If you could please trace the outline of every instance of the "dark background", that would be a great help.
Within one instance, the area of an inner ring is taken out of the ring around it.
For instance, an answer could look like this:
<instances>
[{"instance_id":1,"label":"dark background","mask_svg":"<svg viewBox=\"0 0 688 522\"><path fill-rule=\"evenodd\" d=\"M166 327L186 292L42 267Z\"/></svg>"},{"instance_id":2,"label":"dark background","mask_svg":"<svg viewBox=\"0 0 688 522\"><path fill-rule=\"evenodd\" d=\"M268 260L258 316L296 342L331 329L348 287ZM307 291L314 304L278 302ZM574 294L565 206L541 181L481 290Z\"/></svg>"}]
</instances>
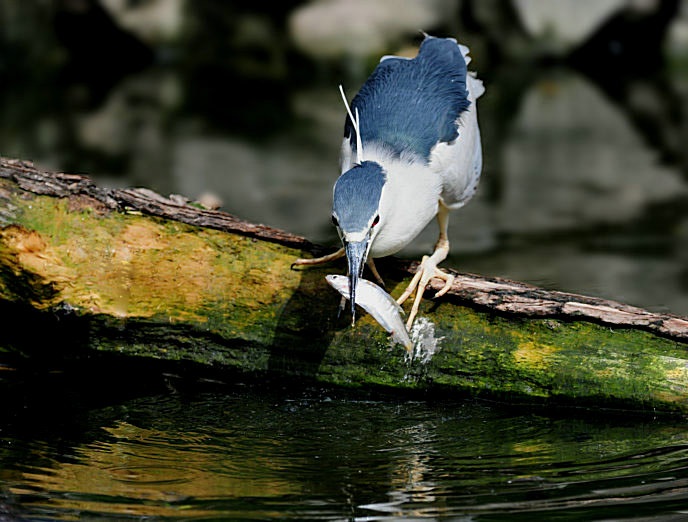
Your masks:
<instances>
[{"instance_id":1,"label":"dark background","mask_svg":"<svg viewBox=\"0 0 688 522\"><path fill-rule=\"evenodd\" d=\"M657 310L688 314L688 4L677 0L437 0L232 2L217 0L0 0L0 155L32 160L45 168L90 174L107 186L140 186L196 198L208 193L220 198L224 209L243 218L279 227L334 246L337 238L328 219L345 114L336 86L342 82L351 98L383 54L413 53L421 38L419 29L438 36L454 36L471 48L472 64L488 90L478 103L485 167L477 197L450 219L451 258L446 263L461 270L528 281L541 286L611 298ZM437 233L434 223L401 255L414 258L432 249Z\"/></svg>"}]
</instances>

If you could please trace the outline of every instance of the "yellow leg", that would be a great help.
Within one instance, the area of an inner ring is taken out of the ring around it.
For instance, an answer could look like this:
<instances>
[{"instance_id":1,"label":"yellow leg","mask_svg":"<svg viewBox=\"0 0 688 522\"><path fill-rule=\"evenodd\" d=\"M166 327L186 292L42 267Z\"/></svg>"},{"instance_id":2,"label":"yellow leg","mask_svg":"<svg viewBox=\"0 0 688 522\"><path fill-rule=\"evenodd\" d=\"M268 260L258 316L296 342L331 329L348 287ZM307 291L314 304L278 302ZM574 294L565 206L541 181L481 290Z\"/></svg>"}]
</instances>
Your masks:
<instances>
[{"instance_id":1,"label":"yellow leg","mask_svg":"<svg viewBox=\"0 0 688 522\"><path fill-rule=\"evenodd\" d=\"M345 255L345 250L343 246L342 248L331 254L317 258L311 259L307 259L303 258L295 260L290 267L305 265L315 265L327 263L333 261L342 257Z\"/></svg>"},{"instance_id":2,"label":"yellow leg","mask_svg":"<svg viewBox=\"0 0 688 522\"><path fill-rule=\"evenodd\" d=\"M384 281L383 280L377 270L372 257L369 257L367 263L375 279L376 279L380 286L385 287Z\"/></svg>"},{"instance_id":3,"label":"yellow leg","mask_svg":"<svg viewBox=\"0 0 688 522\"><path fill-rule=\"evenodd\" d=\"M432 256L424 256L418 269L412 280L405 291L396 302L401 305L416 290L416 296L406 325L409 331L417 313L424 292L428 282L434 277L445 280L445 286L436 294L436 298L443 295L451 288L454 280L454 276L438 269L437 265L447 257L449 250L449 244L447 234L449 208L440 201L437 217L440 230L440 235Z\"/></svg>"}]
</instances>

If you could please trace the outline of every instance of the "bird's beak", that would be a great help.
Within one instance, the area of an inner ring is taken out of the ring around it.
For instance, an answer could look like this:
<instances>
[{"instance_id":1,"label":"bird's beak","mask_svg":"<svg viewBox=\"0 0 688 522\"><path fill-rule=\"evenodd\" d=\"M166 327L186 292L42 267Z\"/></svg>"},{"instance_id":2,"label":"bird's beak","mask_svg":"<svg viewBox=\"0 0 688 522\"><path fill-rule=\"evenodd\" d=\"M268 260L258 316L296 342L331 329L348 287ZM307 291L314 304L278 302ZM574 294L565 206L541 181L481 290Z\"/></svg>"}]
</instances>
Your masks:
<instances>
[{"instance_id":1,"label":"bird's beak","mask_svg":"<svg viewBox=\"0 0 688 522\"><path fill-rule=\"evenodd\" d=\"M355 321L355 301L356 289L358 280L362 273L367 254L369 238L364 239L366 240L355 242L347 242L345 246L349 270L349 280L350 302L352 317L352 327Z\"/></svg>"}]
</instances>

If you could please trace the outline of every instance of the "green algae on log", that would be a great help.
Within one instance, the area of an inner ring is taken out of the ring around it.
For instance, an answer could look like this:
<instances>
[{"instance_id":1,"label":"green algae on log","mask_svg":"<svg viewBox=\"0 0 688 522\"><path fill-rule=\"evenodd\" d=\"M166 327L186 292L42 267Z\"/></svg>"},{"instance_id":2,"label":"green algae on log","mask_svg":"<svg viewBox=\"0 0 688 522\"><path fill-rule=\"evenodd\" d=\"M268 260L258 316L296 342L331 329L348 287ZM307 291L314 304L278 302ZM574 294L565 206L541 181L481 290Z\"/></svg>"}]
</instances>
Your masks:
<instances>
[{"instance_id":1,"label":"green algae on log","mask_svg":"<svg viewBox=\"0 0 688 522\"><path fill-rule=\"evenodd\" d=\"M143 189L116 190L99 188L86 177L44 172L25 162L0 159L0 307L9 313L0 349L20 351L28 357L45 353L24 340L22 314L36 322L47 336L68 337L70 355L104 352L193 363L261 375L269 373L352 387L437 390L447 394L471 393L506 400L661 411L688 412L688 319L650 312L611 301L543 290L511 281L460 274L450 293L438 301L424 301L420 315L432 322L441 349L409 362L402 347L390 347L387 334L368 316L362 316L353 329L346 318L336 319L339 295L327 286L324 274L343 270L343 265L291 270L289 265L298 257L320 254L324 250L302 238L266 226L247 223L225 213L198 208L181 197L166 198ZM390 259L379 264L391 293L398 296L417 264Z\"/></svg>"}]
</instances>

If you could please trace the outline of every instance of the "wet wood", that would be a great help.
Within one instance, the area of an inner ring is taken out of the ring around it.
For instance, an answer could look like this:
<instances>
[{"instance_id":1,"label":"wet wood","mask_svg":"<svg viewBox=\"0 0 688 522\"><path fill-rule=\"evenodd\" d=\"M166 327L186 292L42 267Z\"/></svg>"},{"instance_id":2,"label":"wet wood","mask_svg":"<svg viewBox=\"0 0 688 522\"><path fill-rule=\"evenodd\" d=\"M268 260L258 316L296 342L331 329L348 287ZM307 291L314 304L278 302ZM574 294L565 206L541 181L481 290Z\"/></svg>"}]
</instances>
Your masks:
<instances>
[{"instance_id":1,"label":"wet wood","mask_svg":"<svg viewBox=\"0 0 688 522\"><path fill-rule=\"evenodd\" d=\"M227 232L232 232L305 250L314 255L321 255L326 249L310 242L304 238L266 225L250 223L220 210L209 210L192 205L189 199L179 195L165 197L145 188L107 189L99 187L86 176L40 171L29 162L0 158L0 176L13 181L23 189L36 194L70 198L74 201L85 201L87 205L97 202L97 209L116 211L134 210L150 215L178 221L196 226L207 227ZM531 285L500 278L488 278L450 270L456 277L450 293L476 305L497 311L528 316L551 316L589 319L617 326L640 327L679 339L688 339L688 319L668 314L653 313L639 308L608 300L569 293L544 290ZM398 260L393 268L413 274L417 268L418 263ZM442 288L443 282L434 279L430 286L437 291Z\"/></svg>"},{"instance_id":2,"label":"wet wood","mask_svg":"<svg viewBox=\"0 0 688 522\"><path fill-rule=\"evenodd\" d=\"M179 195L173 195L166 198L146 188L110 189L99 187L86 176L71 174L46 172L36 168L31 162L0 158L0 177L11 180L24 190L37 194L59 197L80 198L88 198L98 202L101 210L123 211L128 210L135 210L151 215L171 219L192 225L212 228L281 243L281 244L314 250L319 249L306 239L265 225L249 223L225 212L200 208L191 204L189 199Z\"/></svg>"},{"instance_id":3,"label":"wet wood","mask_svg":"<svg viewBox=\"0 0 688 522\"><path fill-rule=\"evenodd\" d=\"M26 336L44 334L52 342L62 338L76 353L115 352L131 356L167 359L258 374L269 373L339 385L403 389L442 390L447 393L474 393L507 400L532 400L563 404L688 412L688 318L655 313L608 300L540 289L523 283L456 272L456 280L450 292L436 302L424 301L419 315L430 323L436 344L419 346L411 362L400 347L390 348L387 334L364 314L353 329L346 318L336 319L339 296L324 282L324 274L344 271L341 265L290 270L295 258L321 254L327 250L298 236L263 225L249 223L224 212L204 209L182 196L165 197L145 189L109 189L99 187L85 176L42 171L28 162L0 159L0 305L8 325L0 348L36 354ZM379 266L393 296L401 293L418 264L390 258ZM28 332L18 326L28 313L39 326Z\"/></svg>"}]
</instances>

